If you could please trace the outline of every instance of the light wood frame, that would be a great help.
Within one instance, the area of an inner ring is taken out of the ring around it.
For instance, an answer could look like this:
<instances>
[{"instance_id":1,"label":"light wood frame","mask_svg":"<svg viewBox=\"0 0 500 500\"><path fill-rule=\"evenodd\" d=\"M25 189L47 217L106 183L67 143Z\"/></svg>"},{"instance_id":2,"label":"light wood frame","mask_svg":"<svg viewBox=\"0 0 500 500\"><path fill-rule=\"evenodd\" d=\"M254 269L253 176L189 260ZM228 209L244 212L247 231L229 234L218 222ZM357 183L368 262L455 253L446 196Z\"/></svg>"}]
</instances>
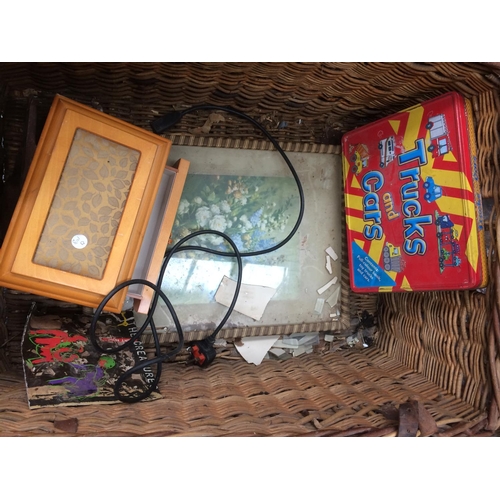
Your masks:
<instances>
[{"instance_id":1,"label":"light wood frame","mask_svg":"<svg viewBox=\"0 0 500 500\"><path fill-rule=\"evenodd\" d=\"M150 221L152 240L148 240L149 226L147 229L146 236L138 258L137 267L133 277L145 279L156 284L159 276L166 248L167 248L188 172L190 163L184 159L179 159L173 167L167 166L164 175L169 176L174 174L170 189L166 190L165 198L162 200L162 193L158 193L157 200L159 207L159 213L156 220L152 216ZM134 308L138 313L147 314L154 294L154 290L147 286L142 287L138 286L132 293L130 288L127 294L134 299Z\"/></svg>"},{"instance_id":2,"label":"light wood frame","mask_svg":"<svg viewBox=\"0 0 500 500\"><path fill-rule=\"evenodd\" d=\"M131 278L144 236L147 224L171 147L171 141L61 96L57 94L52 105L23 188L0 252L0 285L15 289L96 308L104 297L118 284ZM140 156L102 278L96 279L33 263L35 252L76 131L80 128L111 141L138 151ZM126 295L126 289L122 289L107 303L106 310L120 313Z\"/></svg>"}]
</instances>

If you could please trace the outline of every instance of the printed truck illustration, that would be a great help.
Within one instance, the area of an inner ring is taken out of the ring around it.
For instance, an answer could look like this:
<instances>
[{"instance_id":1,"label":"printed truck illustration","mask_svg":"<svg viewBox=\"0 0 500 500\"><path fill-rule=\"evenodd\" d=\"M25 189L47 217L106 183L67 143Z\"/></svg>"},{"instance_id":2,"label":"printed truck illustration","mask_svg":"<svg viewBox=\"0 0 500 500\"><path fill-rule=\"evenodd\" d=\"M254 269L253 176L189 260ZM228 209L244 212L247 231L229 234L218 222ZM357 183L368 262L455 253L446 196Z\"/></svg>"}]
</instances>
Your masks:
<instances>
[{"instance_id":1,"label":"printed truck illustration","mask_svg":"<svg viewBox=\"0 0 500 500\"><path fill-rule=\"evenodd\" d=\"M440 271L442 272L447 267L457 267L461 265L460 252L460 247L458 241L458 231L454 228L454 224L450 218L450 216L445 214L441 215L435 210L435 223L437 227L437 231L436 235L438 240L438 256Z\"/></svg>"},{"instance_id":2,"label":"printed truck illustration","mask_svg":"<svg viewBox=\"0 0 500 500\"><path fill-rule=\"evenodd\" d=\"M454 225L449 216L450 215L439 215L437 211L436 214L436 225L439 226L444 229L452 228Z\"/></svg>"},{"instance_id":3,"label":"printed truck illustration","mask_svg":"<svg viewBox=\"0 0 500 500\"><path fill-rule=\"evenodd\" d=\"M441 114L436 116L430 117L426 127L430 133L430 138L431 142L427 149L431 153L434 158L441 156L451 151L451 149L447 127L444 114Z\"/></svg>"},{"instance_id":4,"label":"printed truck illustration","mask_svg":"<svg viewBox=\"0 0 500 500\"><path fill-rule=\"evenodd\" d=\"M396 155L395 152L395 139L393 135L391 137L383 139L379 141L378 147L380 154L380 168L385 168L388 164L394 160Z\"/></svg>"},{"instance_id":5,"label":"printed truck illustration","mask_svg":"<svg viewBox=\"0 0 500 500\"><path fill-rule=\"evenodd\" d=\"M433 177L427 177L423 185L423 186L426 191L424 194L424 199L430 203L436 200L442 196L442 188L435 184Z\"/></svg>"},{"instance_id":6,"label":"printed truck illustration","mask_svg":"<svg viewBox=\"0 0 500 500\"><path fill-rule=\"evenodd\" d=\"M404 264L401 258L401 252L399 247L396 247L390 243L387 242L383 248L383 252L384 269L387 271L393 271L400 272L404 269Z\"/></svg>"},{"instance_id":7,"label":"printed truck illustration","mask_svg":"<svg viewBox=\"0 0 500 500\"><path fill-rule=\"evenodd\" d=\"M368 165L369 154L367 146L363 144L357 144L354 149L351 158L352 164L353 162L352 168L353 174L357 174L364 168Z\"/></svg>"}]
</instances>

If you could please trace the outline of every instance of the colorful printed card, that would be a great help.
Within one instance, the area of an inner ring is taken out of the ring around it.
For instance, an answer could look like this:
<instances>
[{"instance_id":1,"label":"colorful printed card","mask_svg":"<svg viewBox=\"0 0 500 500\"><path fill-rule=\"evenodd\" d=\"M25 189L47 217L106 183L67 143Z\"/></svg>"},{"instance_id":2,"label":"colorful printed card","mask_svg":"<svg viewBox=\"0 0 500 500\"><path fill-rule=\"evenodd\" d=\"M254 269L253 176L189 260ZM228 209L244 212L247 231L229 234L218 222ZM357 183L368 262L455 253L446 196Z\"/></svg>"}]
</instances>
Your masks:
<instances>
[{"instance_id":1,"label":"colorful printed card","mask_svg":"<svg viewBox=\"0 0 500 500\"><path fill-rule=\"evenodd\" d=\"M113 354L102 353L96 350L91 343L87 333L93 317L82 315L67 316L63 314L59 316L31 316L23 336L23 360L29 407L34 408L49 406L114 403L119 402L114 394L115 384L119 376L131 368L138 362L146 359L146 353L140 340L134 341L134 349L125 349ZM103 314L99 319L97 328L101 346L109 348L124 344L137 330L132 311L119 314ZM121 387L130 395L145 392L154 379L152 368L145 368L143 373L131 376ZM161 396L155 390L149 399L157 399Z\"/></svg>"}]
</instances>

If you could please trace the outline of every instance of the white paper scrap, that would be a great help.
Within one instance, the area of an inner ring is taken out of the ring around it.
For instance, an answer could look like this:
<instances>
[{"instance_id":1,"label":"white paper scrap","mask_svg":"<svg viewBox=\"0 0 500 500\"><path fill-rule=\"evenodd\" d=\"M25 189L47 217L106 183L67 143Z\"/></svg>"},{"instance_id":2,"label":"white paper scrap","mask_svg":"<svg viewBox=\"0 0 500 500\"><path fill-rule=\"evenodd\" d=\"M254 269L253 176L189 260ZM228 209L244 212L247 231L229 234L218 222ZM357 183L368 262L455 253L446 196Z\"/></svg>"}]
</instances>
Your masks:
<instances>
[{"instance_id":1,"label":"white paper scrap","mask_svg":"<svg viewBox=\"0 0 500 500\"><path fill-rule=\"evenodd\" d=\"M322 287L317 290L317 293L321 295L323 293L329 288L337 282L337 277L335 277Z\"/></svg>"},{"instance_id":2,"label":"white paper scrap","mask_svg":"<svg viewBox=\"0 0 500 500\"><path fill-rule=\"evenodd\" d=\"M331 246L326 249L326 252L335 262L338 258L338 256Z\"/></svg>"},{"instance_id":3,"label":"white paper scrap","mask_svg":"<svg viewBox=\"0 0 500 500\"><path fill-rule=\"evenodd\" d=\"M241 284L240 291L234 310L239 312L256 320L260 320L268 303L276 292L275 288L268 287L257 285L251 285ZM229 307L233 299L236 286L236 281L224 276L215 295L215 300L222 305Z\"/></svg>"},{"instance_id":4,"label":"white paper scrap","mask_svg":"<svg viewBox=\"0 0 500 500\"><path fill-rule=\"evenodd\" d=\"M330 255L327 255L326 258L326 268L330 275L331 273L332 275L333 271L332 268L331 259Z\"/></svg>"},{"instance_id":5,"label":"white paper scrap","mask_svg":"<svg viewBox=\"0 0 500 500\"><path fill-rule=\"evenodd\" d=\"M248 363L252 363L259 366L260 364L270 349L276 342L279 338L279 334L273 336L249 337L245 337L241 339L242 346L235 344L236 348L241 355Z\"/></svg>"},{"instance_id":6,"label":"white paper scrap","mask_svg":"<svg viewBox=\"0 0 500 500\"><path fill-rule=\"evenodd\" d=\"M326 302L332 307L334 307L338 302L338 301L340 294L340 285L337 285L334 290L332 294L326 300Z\"/></svg>"},{"instance_id":7,"label":"white paper scrap","mask_svg":"<svg viewBox=\"0 0 500 500\"><path fill-rule=\"evenodd\" d=\"M316 302L315 309L314 308L315 313L320 314L321 314L325 303L325 299L319 298L318 298Z\"/></svg>"}]
</instances>

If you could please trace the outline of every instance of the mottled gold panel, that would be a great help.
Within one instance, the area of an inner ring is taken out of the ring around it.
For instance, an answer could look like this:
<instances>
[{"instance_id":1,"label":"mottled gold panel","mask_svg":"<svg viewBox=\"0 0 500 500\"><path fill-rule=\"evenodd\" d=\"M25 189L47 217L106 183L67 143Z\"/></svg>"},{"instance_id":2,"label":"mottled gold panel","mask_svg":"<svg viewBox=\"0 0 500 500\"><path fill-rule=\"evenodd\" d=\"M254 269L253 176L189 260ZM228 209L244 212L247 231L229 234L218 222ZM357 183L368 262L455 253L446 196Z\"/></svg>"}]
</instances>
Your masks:
<instances>
[{"instance_id":1,"label":"mottled gold panel","mask_svg":"<svg viewBox=\"0 0 500 500\"><path fill-rule=\"evenodd\" d=\"M96 279L102 279L115 236L129 192L140 154L135 150L81 129L77 129L42 233L34 256L33 263Z\"/></svg>"}]
</instances>

